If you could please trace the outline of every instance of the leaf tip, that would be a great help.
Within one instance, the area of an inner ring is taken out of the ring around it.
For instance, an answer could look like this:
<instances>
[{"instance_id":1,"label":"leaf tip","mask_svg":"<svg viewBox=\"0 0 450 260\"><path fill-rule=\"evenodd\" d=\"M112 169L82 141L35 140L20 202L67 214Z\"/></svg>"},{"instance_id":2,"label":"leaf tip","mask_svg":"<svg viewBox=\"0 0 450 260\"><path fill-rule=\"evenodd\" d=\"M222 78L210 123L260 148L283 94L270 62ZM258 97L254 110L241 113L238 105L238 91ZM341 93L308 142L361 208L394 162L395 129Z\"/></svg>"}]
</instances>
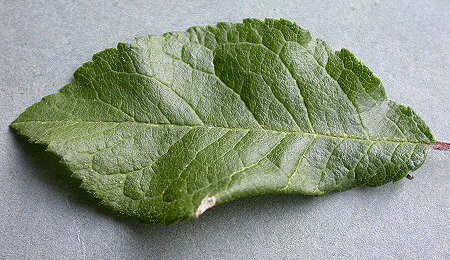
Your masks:
<instances>
[{"instance_id":1,"label":"leaf tip","mask_svg":"<svg viewBox=\"0 0 450 260\"><path fill-rule=\"evenodd\" d=\"M198 208L197 209L195 214L196 218L199 218L201 214L202 214L207 210L215 205L216 201L216 197L210 197L206 196L201 202Z\"/></svg>"}]
</instances>

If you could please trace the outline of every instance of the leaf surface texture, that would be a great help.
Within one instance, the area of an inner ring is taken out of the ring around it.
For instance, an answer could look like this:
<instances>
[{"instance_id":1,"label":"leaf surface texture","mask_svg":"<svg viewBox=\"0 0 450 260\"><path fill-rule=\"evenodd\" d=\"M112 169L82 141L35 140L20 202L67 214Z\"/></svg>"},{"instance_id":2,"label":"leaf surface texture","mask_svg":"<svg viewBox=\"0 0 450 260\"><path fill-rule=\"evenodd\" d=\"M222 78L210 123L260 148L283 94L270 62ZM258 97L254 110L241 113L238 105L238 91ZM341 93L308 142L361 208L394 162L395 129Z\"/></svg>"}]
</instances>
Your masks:
<instances>
[{"instance_id":1,"label":"leaf surface texture","mask_svg":"<svg viewBox=\"0 0 450 260\"><path fill-rule=\"evenodd\" d=\"M60 156L62 161L82 183L83 188L113 210L150 222L172 222L196 217L208 208L243 196L280 193L318 195L362 185L375 186L401 179L422 164L434 139L425 123L410 109L387 99L381 81L347 49L335 51L322 40L312 38L310 33L294 23L284 20L247 20L242 23L220 23L216 26L194 27L184 32L172 32L162 35L137 38L135 44L119 44L116 49L108 49L94 55L92 61L85 64L75 72L75 80L56 94L48 96L25 111L11 126L32 141L47 145L47 150Z\"/></svg>"}]
</instances>

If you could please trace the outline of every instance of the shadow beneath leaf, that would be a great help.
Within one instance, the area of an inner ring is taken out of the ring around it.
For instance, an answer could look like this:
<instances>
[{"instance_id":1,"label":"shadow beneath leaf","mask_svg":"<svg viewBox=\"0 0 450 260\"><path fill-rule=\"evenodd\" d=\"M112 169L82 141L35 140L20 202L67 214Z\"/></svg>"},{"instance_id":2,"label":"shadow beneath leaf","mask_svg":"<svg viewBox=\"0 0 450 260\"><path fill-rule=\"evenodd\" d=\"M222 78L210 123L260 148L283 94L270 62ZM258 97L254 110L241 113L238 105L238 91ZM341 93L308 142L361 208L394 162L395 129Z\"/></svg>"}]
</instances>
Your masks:
<instances>
[{"instance_id":1,"label":"shadow beneath leaf","mask_svg":"<svg viewBox=\"0 0 450 260\"><path fill-rule=\"evenodd\" d=\"M118 221L131 221L131 219L120 215L105 207L101 206L100 200L93 197L80 187L81 181L75 178L71 177L71 172L65 165L59 162L60 158L52 153L45 151L46 146L29 142L26 138L15 133L11 128L11 132L15 134L12 139L15 150L23 160L27 160L27 164L31 165L32 172L29 172L29 177L37 179L41 182L49 185L53 189L58 189L61 193L62 197L66 197L69 202L78 204L84 208L95 211L99 214L116 219Z\"/></svg>"},{"instance_id":2,"label":"shadow beneath leaf","mask_svg":"<svg viewBox=\"0 0 450 260\"><path fill-rule=\"evenodd\" d=\"M14 135L13 144L21 161L25 164L30 178L36 179L45 184L46 188L61 192L61 200L67 199L69 203L84 211L91 211L101 217L92 219L92 215L82 221L95 221L94 226L100 223L101 219L112 222L112 226L120 229L133 243L126 244L135 252L140 252L140 257L158 259L170 256L170 252L188 252L192 243L205 246L211 241L215 241L214 244L227 243L238 237L244 237L248 243L252 243L254 237L262 236L268 232L285 228L290 225L297 229L296 233L309 232L311 227L300 225L294 227L292 223L304 223L312 215L316 215L324 204L337 199L338 193L334 193L326 196L319 197L292 195L265 195L243 198L215 207L205 212L197 221L186 221L167 226L142 223L136 220L118 214L102 206L99 200L92 197L79 187L80 181L70 176L70 172L63 164L59 163L59 157L46 151L44 145L29 144L25 138ZM364 188L358 191L364 197L377 196L372 192L366 192L370 189ZM102 230L85 231L87 235L93 232L102 232ZM72 214L81 213L77 211Z\"/></svg>"},{"instance_id":3,"label":"shadow beneath leaf","mask_svg":"<svg viewBox=\"0 0 450 260\"><path fill-rule=\"evenodd\" d=\"M62 193L68 196L70 202L80 204L87 208L107 217L113 218L117 221L125 223L133 227L152 227L165 226L161 224L157 225L153 224L143 223L129 217L121 215L101 205L100 200L93 197L80 187L81 181L70 176L71 172L66 166L59 162L60 158L52 153L45 151L46 145L32 144L24 137L16 134L14 130L10 131L14 133L13 143L16 150L22 158L26 158L32 166L34 172L30 172L30 177L36 178L53 187L57 187ZM248 214L253 211L251 215L256 216L269 210L276 210L281 211L286 210L291 207L298 207L303 203L307 203L314 200L314 197L306 196L284 195L261 195L241 199L217 206L205 212L198 221L185 221L168 226L172 228L197 222L208 222L212 219L223 217L232 218L237 217L243 213ZM232 214L238 214L233 217Z\"/></svg>"}]
</instances>

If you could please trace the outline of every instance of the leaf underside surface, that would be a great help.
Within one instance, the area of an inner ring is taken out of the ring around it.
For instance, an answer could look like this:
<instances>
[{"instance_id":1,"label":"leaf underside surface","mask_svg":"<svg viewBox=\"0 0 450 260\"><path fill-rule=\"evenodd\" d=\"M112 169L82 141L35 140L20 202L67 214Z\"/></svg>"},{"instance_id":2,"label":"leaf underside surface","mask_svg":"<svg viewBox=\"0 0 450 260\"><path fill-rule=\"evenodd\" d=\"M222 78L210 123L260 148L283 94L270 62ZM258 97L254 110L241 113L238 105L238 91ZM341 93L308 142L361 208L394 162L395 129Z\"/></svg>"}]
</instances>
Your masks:
<instances>
[{"instance_id":1,"label":"leaf underside surface","mask_svg":"<svg viewBox=\"0 0 450 260\"><path fill-rule=\"evenodd\" d=\"M410 109L387 99L381 81L347 49L335 51L322 40L312 38L310 32L287 20L262 20L248 19L240 23L220 23L215 26L189 28L186 32L171 32L163 35L138 38L133 45L120 43L116 49L108 49L94 55L92 61L85 64L74 73L74 82L30 107L10 125L33 142L46 145L48 151L55 153L81 182L81 186L105 205L120 213L154 223L163 222L168 223L197 217L210 207L244 196L279 193L313 195L344 190L357 186L376 186L399 180L422 165L434 140L427 125Z\"/></svg>"}]
</instances>

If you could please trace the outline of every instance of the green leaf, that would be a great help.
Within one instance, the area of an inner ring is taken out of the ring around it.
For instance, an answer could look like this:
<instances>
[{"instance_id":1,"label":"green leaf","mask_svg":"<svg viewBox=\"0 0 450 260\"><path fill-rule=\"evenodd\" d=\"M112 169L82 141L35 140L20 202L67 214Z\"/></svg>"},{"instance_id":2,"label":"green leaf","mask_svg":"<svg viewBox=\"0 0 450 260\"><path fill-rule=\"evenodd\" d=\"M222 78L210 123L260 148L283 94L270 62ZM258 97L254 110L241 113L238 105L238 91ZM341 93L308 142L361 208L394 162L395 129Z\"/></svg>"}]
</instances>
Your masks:
<instances>
[{"instance_id":1,"label":"green leaf","mask_svg":"<svg viewBox=\"0 0 450 260\"><path fill-rule=\"evenodd\" d=\"M149 222L170 222L197 217L208 208L244 196L279 193L317 195L363 185L374 186L399 180L422 165L434 139L428 127L412 110L387 99L381 81L347 49L335 51L322 40L314 40L308 31L287 20L248 20L241 23L220 23L214 27L193 27L184 32L173 32L162 35L137 38L134 45L120 43L116 49L109 49L93 55L93 61L85 64L75 72L75 81L27 109L11 126L34 142L47 145L47 150L60 156L62 161L82 182L81 186L107 206L119 212Z\"/></svg>"}]
</instances>

